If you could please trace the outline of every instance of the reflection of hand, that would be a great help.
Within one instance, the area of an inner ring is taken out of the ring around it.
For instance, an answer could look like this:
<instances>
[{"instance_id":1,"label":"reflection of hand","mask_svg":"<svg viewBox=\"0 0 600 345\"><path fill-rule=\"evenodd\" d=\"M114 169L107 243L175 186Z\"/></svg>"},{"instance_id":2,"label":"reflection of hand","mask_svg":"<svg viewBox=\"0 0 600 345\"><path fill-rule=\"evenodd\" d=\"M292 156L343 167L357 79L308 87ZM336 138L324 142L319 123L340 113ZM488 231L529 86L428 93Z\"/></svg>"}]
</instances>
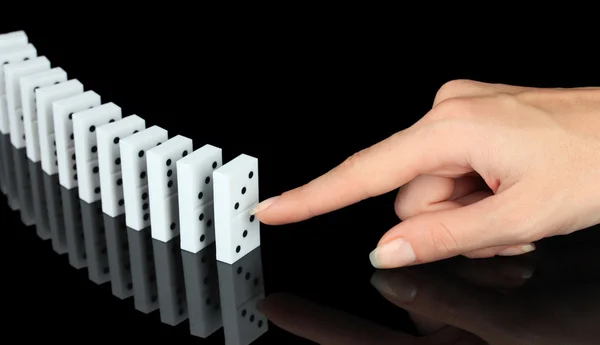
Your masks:
<instances>
[{"instance_id":1,"label":"reflection of hand","mask_svg":"<svg viewBox=\"0 0 600 345\"><path fill-rule=\"evenodd\" d=\"M433 319L441 325L449 325L468 331L493 345L552 345L571 344L590 345L599 343L597 328L600 321L600 285L592 283L574 285L554 281L550 284L536 284L533 280L530 288L527 284L521 288L510 291L479 287L463 279L450 278L439 273L415 268L390 271L379 271L373 276L372 283L390 302L409 311L415 320L427 320L428 325ZM476 266L459 268L466 274L465 270L474 269L467 274L470 280L477 282L485 281L485 285L493 286L489 273ZM525 281L530 272L526 265L520 270L517 265L509 269L513 282ZM520 278L516 273L520 271L524 273Z\"/></svg>"},{"instance_id":2,"label":"reflection of hand","mask_svg":"<svg viewBox=\"0 0 600 345\"><path fill-rule=\"evenodd\" d=\"M303 186L261 203L255 211L262 222L275 225L299 221L344 207L362 200L401 188L396 205L396 212L403 221L385 234L371 257L374 265L380 268L393 268L434 261L459 255L478 257L521 254L533 250L531 243L546 237L567 234L600 223L600 88L574 89L544 89L461 81L446 84L438 93L433 109L414 125L356 154L328 173Z\"/></svg>"},{"instance_id":3,"label":"reflection of hand","mask_svg":"<svg viewBox=\"0 0 600 345\"><path fill-rule=\"evenodd\" d=\"M415 337L348 314L285 294L271 294L260 305L261 312L276 325L294 334L322 344L339 344L464 345L587 345L597 344L597 326L600 319L600 258L596 251L600 231L587 232L595 237L572 245L561 240L556 247L542 243L534 255L476 260L460 258L432 265L377 272L371 280L385 298L409 312L417 327L425 336ZM593 244L590 249L585 243Z\"/></svg>"}]
</instances>

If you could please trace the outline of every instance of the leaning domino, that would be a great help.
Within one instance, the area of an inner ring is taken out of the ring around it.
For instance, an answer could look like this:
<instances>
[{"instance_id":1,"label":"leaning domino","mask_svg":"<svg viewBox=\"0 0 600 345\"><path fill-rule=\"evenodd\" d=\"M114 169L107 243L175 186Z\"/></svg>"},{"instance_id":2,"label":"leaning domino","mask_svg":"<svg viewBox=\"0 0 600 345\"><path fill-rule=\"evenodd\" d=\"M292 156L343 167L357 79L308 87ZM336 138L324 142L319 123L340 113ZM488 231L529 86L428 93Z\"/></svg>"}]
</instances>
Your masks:
<instances>
[{"instance_id":1,"label":"leaning domino","mask_svg":"<svg viewBox=\"0 0 600 345\"><path fill-rule=\"evenodd\" d=\"M205 145L177 162L177 168L179 207L181 249L195 254L215 241L213 199L213 171L222 165L222 149L210 145Z\"/></svg>"},{"instance_id":2,"label":"leaning domino","mask_svg":"<svg viewBox=\"0 0 600 345\"><path fill-rule=\"evenodd\" d=\"M248 213L258 204L259 196L258 171L258 159L242 154L213 172L214 184L214 208L216 225L215 234L217 253L217 260L225 263L232 264L260 245L260 230L259 221Z\"/></svg>"},{"instance_id":3,"label":"leaning domino","mask_svg":"<svg viewBox=\"0 0 600 345\"><path fill-rule=\"evenodd\" d=\"M78 186L78 181L76 161L75 145L73 129L73 114L88 109L96 107L101 105L101 97L96 93L92 91L87 91L80 95L57 101L53 103L53 117L57 150L59 181L61 185L67 189L72 189Z\"/></svg>"},{"instance_id":4,"label":"leaning domino","mask_svg":"<svg viewBox=\"0 0 600 345\"><path fill-rule=\"evenodd\" d=\"M83 85L77 80L69 80L59 84L37 90L36 95L36 102L38 122L39 146L41 164L43 171L50 175L58 173L57 148L56 143L53 110L53 103L59 100L68 98L83 93L84 89Z\"/></svg>"},{"instance_id":5,"label":"leaning domino","mask_svg":"<svg viewBox=\"0 0 600 345\"><path fill-rule=\"evenodd\" d=\"M163 242L167 242L179 235L178 183L177 178L177 162L182 158L188 155L193 149L193 143L191 139L178 135L147 152L148 181L149 189L151 221L151 232L152 238Z\"/></svg>"},{"instance_id":6,"label":"leaning domino","mask_svg":"<svg viewBox=\"0 0 600 345\"><path fill-rule=\"evenodd\" d=\"M96 128L109 123L115 122L122 118L121 108L113 103L107 103L96 107L73 114L73 128L75 143L76 166L79 184L79 198L86 202L91 203L100 200L101 196L99 172L99 164L97 152L97 141Z\"/></svg>"},{"instance_id":7,"label":"leaning domino","mask_svg":"<svg viewBox=\"0 0 600 345\"><path fill-rule=\"evenodd\" d=\"M120 141L121 164L125 204L126 226L134 230L140 231L150 226L149 194L147 171L146 151L168 140L168 131L157 126L153 126L121 140Z\"/></svg>"},{"instance_id":8,"label":"leaning domino","mask_svg":"<svg viewBox=\"0 0 600 345\"><path fill-rule=\"evenodd\" d=\"M67 80L67 73L61 68L54 68L49 70L26 76L21 78L21 96L22 104L27 156L31 161L36 162L40 161L40 140L38 128L39 124L37 113L38 110L36 100L36 91L40 89L54 84L58 84Z\"/></svg>"},{"instance_id":9,"label":"leaning domino","mask_svg":"<svg viewBox=\"0 0 600 345\"><path fill-rule=\"evenodd\" d=\"M17 31L15 32L7 33L0 35L0 55L3 51L12 46L27 45L28 41L28 38L24 31ZM8 134L10 130L9 124L7 107L5 95L5 84L1 77L0 78L0 133L4 134ZM0 76L2 75L2 66L0 66Z\"/></svg>"},{"instance_id":10,"label":"leaning domino","mask_svg":"<svg viewBox=\"0 0 600 345\"><path fill-rule=\"evenodd\" d=\"M0 68L0 96L6 92L6 111L2 110L2 121L5 125L8 121L9 126L5 133L11 132L16 129L18 133L11 133L11 142L14 147L18 149L25 147L24 130L21 117L20 83L19 77L26 74L34 73L46 69L50 69L49 62L45 60L34 59L37 57L37 50L31 45L25 45L16 50L11 48L11 54L4 54L0 53L0 64L4 64L4 68ZM9 78L6 80L6 73L9 73ZM32 64L31 60L37 61ZM27 64L19 63L20 62L27 62ZM47 62L48 66L44 66ZM14 76L18 74L18 78ZM13 68L13 65L18 65Z\"/></svg>"},{"instance_id":11,"label":"leaning domino","mask_svg":"<svg viewBox=\"0 0 600 345\"><path fill-rule=\"evenodd\" d=\"M121 157L119 145L120 140L145 129L145 120L136 115L131 115L116 122L105 125L97 129L97 135L98 157L100 172L100 180L102 211L113 218L125 213L123 185L122 181ZM117 183L121 180L121 184Z\"/></svg>"}]
</instances>

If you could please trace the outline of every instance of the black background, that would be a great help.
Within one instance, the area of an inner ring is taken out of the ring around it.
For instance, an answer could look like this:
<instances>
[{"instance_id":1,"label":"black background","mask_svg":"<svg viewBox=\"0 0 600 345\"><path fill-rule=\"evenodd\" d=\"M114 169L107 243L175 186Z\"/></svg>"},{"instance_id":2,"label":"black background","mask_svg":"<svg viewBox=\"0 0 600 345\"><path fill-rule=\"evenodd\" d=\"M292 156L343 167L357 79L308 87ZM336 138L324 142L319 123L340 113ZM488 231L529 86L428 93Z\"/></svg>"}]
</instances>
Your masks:
<instances>
[{"instance_id":1,"label":"black background","mask_svg":"<svg viewBox=\"0 0 600 345\"><path fill-rule=\"evenodd\" d=\"M223 148L225 162L244 152L259 159L261 200L305 183L342 162L349 155L411 125L430 109L436 91L446 81L461 78L512 84L555 87L590 86L598 82L597 69L585 61L591 58L572 37L562 35L518 34L526 40L516 43L516 34L505 32L492 38L488 28L472 27L467 23L464 31L450 33L450 27L432 28L427 20L414 25L400 24L410 18L406 14L398 18L372 18L373 25L356 17L334 16L339 21L307 18L290 22L283 15L272 22L259 19L240 21L226 15L215 17L205 13L187 16L168 15L140 22L144 9L135 16L119 17L116 10L100 19L80 14L75 17L67 13L43 20L16 16L0 26L0 31L25 30L39 53L90 89L101 95L103 102L113 102L122 108L124 115L136 114L169 131L170 136L178 134L193 138L195 149L207 143ZM23 228L17 212L12 212L2 203L2 226L8 239L3 246L10 255L5 261L5 314L14 327L4 333L26 339L42 337L45 341L142 340L183 340L190 336L186 324L174 328L160 323L158 311L148 316L134 310L132 299L121 301L111 295L109 283L99 287L88 280L86 270L77 271L69 266L66 255L57 256L49 243L38 239L33 228ZM411 330L406 314L384 301L368 282L374 271L367 257L382 234L399 221L393 211L394 192L306 222L278 227L262 226L262 248L267 292L286 291L368 318L385 325ZM292 342L285 332L274 327L261 341ZM557 56L559 51L571 56L570 60ZM204 343L201 339L189 338L189 342ZM220 333L213 338L220 343Z\"/></svg>"}]
</instances>

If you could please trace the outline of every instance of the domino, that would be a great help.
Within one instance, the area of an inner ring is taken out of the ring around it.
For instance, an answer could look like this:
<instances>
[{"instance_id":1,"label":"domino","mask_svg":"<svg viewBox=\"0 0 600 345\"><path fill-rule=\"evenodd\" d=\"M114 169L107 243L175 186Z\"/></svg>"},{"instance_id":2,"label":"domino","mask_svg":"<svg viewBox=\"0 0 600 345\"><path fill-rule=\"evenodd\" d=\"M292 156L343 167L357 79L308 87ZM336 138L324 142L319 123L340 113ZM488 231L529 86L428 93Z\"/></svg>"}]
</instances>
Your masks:
<instances>
[{"instance_id":1,"label":"domino","mask_svg":"<svg viewBox=\"0 0 600 345\"><path fill-rule=\"evenodd\" d=\"M73 114L73 129L75 144L76 166L79 184L79 196L81 200L90 203L100 200L101 196L99 169L96 128L109 123L115 122L122 118L121 108L113 103L107 103L96 107Z\"/></svg>"},{"instance_id":2,"label":"domino","mask_svg":"<svg viewBox=\"0 0 600 345\"><path fill-rule=\"evenodd\" d=\"M91 108L97 107L101 105L101 97L96 93L92 91L87 91L80 95L57 101L53 103L53 110L55 137L57 148L58 167L59 181L62 186L68 189L72 189L78 186L74 135L73 130L73 114Z\"/></svg>"},{"instance_id":3,"label":"domino","mask_svg":"<svg viewBox=\"0 0 600 345\"><path fill-rule=\"evenodd\" d=\"M121 156L119 146L120 140L145 129L145 120L136 115L131 115L116 122L105 125L97 129L98 160L100 171L100 182L102 210L107 215L114 217L124 214L125 210L124 192L122 182ZM121 184L117 183L121 180Z\"/></svg>"},{"instance_id":4,"label":"domino","mask_svg":"<svg viewBox=\"0 0 600 345\"><path fill-rule=\"evenodd\" d=\"M82 215L78 193L77 189L67 189L61 186L61 199L64 211L65 230L69 264L76 269L81 269L87 266L87 255L85 245ZM53 178L57 178L54 174Z\"/></svg>"},{"instance_id":5,"label":"domino","mask_svg":"<svg viewBox=\"0 0 600 345\"><path fill-rule=\"evenodd\" d=\"M6 86L4 69L10 64L29 60L35 58L37 55L37 50L30 42L29 44L19 45L13 45L7 46L0 51L0 66L4 67L0 69L0 98L4 98L6 91ZM8 124L6 108L0 106L0 120L1 128L5 130L1 133L7 133L11 129L5 125ZM0 105L4 105L5 101L0 101ZM23 146L17 147L18 148L22 148Z\"/></svg>"},{"instance_id":6,"label":"domino","mask_svg":"<svg viewBox=\"0 0 600 345\"><path fill-rule=\"evenodd\" d=\"M120 148L123 185L125 203L126 225L133 230L140 231L150 226L149 194L147 170L146 151L168 140L168 132L162 128L157 126L153 126L144 130L120 140Z\"/></svg>"},{"instance_id":7,"label":"domino","mask_svg":"<svg viewBox=\"0 0 600 345\"><path fill-rule=\"evenodd\" d=\"M184 275L181 254L179 247L179 240L176 238L166 243L156 239L151 240L153 248L157 283L157 289L161 322L172 326L176 326L188 318L188 308L186 297Z\"/></svg>"},{"instance_id":8,"label":"domino","mask_svg":"<svg viewBox=\"0 0 600 345\"><path fill-rule=\"evenodd\" d=\"M214 208L216 225L215 236L217 252L217 260L225 263L232 264L254 249L260 246L260 222L248 213L258 204L259 196L258 171L258 159L242 154L213 172L214 183Z\"/></svg>"},{"instance_id":9,"label":"domino","mask_svg":"<svg viewBox=\"0 0 600 345\"><path fill-rule=\"evenodd\" d=\"M61 68L53 68L53 69L26 76L21 78L21 95L27 154L27 157L34 162L40 161L40 137L38 129L39 125L37 114L38 106L36 103L36 91L44 87L63 82L67 80L67 73Z\"/></svg>"},{"instance_id":10,"label":"domino","mask_svg":"<svg viewBox=\"0 0 600 345\"><path fill-rule=\"evenodd\" d=\"M79 201L80 205L83 227L88 277L90 280L99 285L110 281L110 268L108 260L107 246L105 230L105 226L103 220L100 203L88 203L81 199Z\"/></svg>"},{"instance_id":11,"label":"domino","mask_svg":"<svg viewBox=\"0 0 600 345\"><path fill-rule=\"evenodd\" d=\"M84 86L77 80L68 80L52 86L38 89L35 96L38 122L39 148L42 169L46 174L53 175L58 173L58 164L53 111L53 103L58 100L72 97L84 93Z\"/></svg>"},{"instance_id":12,"label":"domino","mask_svg":"<svg viewBox=\"0 0 600 345\"><path fill-rule=\"evenodd\" d=\"M133 283L131 273L129 246L128 241L124 215L118 217L114 217L104 214L104 221L108 260L111 282L111 289L114 296L121 299L125 299L133 296Z\"/></svg>"},{"instance_id":13,"label":"domino","mask_svg":"<svg viewBox=\"0 0 600 345\"><path fill-rule=\"evenodd\" d=\"M222 319L226 344L247 345L253 342L268 331L268 322L265 316L260 313L256 307L256 303L265 297L261 251L259 246L232 265L221 262L217 262Z\"/></svg>"},{"instance_id":14,"label":"domino","mask_svg":"<svg viewBox=\"0 0 600 345\"><path fill-rule=\"evenodd\" d=\"M212 178L214 170L222 166L222 149L210 145L205 145L177 162L177 170L178 188L181 249L195 254L215 241L214 222L213 195L213 183Z\"/></svg>"},{"instance_id":15,"label":"domino","mask_svg":"<svg viewBox=\"0 0 600 345\"><path fill-rule=\"evenodd\" d=\"M0 52L5 49L12 46L25 45L29 43L28 37L23 29L18 31L10 32L8 33L0 34Z\"/></svg>"},{"instance_id":16,"label":"domino","mask_svg":"<svg viewBox=\"0 0 600 345\"><path fill-rule=\"evenodd\" d=\"M151 222L151 232L152 238L163 242L167 242L179 235L178 189L176 164L179 159L187 156L193 149L193 143L191 139L178 135L160 145L147 151L148 183L150 187L149 191Z\"/></svg>"},{"instance_id":17,"label":"domino","mask_svg":"<svg viewBox=\"0 0 600 345\"><path fill-rule=\"evenodd\" d=\"M65 214L59 185L57 176L54 176L43 174L44 187L46 203L48 208L49 223L51 236L52 247L55 252L60 255L68 253L64 216Z\"/></svg>"},{"instance_id":18,"label":"domino","mask_svg":"<svg viewBox=\"0 0 600 345\"><path fill-rule=\"evenodd\" d=\"M50 61L44 56L34 58L24 62L15 63L9 64L4 67L4 75L6 86L6 107L8 118L10 136L12 145L17 148L21 148L25 147L25 134L24 123L22 115L21 82L21 77L38 73L43 71L50 70L51 66Z\"/></svg>"},{"instance_id":19,"label":"domino","mask_svg":"<svg viewBox=\"0 0 600 345\"><path fill-rule=\"evenodd\" d=\"M127 227L127 238L129 245L129 254L133 287L134 306L136 310L148 314L158 309L159 307L154 254L152 246L152 239L150 233L150 229L145 229L140 231Z\"/></svg>"}]
</instances>

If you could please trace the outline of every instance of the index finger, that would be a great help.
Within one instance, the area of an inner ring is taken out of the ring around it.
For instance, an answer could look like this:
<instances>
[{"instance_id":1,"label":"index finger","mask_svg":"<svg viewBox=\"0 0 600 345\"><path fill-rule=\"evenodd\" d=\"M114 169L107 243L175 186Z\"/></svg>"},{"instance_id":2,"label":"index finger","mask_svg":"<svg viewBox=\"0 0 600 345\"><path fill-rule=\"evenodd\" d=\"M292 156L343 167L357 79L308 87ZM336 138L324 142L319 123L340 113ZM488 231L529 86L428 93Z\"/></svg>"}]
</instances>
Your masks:
<instances>
[{"instance_id":1,"label":"index finger","mask_svg":"<svg viewBox=\"0 0 600 345\"><path fill-rule=\"evenodd\" d=\"M431 171L442 164L440 157L446 157L452 148L439 137L426 135L422 127L413 126L397 133L378 143L354 154L332 170L304 185L262 202L253 212L265 224L277 225L298 222L345 207L363 200L389 192L410 181L418 175Z\"/></svg>"}]
</instances>

